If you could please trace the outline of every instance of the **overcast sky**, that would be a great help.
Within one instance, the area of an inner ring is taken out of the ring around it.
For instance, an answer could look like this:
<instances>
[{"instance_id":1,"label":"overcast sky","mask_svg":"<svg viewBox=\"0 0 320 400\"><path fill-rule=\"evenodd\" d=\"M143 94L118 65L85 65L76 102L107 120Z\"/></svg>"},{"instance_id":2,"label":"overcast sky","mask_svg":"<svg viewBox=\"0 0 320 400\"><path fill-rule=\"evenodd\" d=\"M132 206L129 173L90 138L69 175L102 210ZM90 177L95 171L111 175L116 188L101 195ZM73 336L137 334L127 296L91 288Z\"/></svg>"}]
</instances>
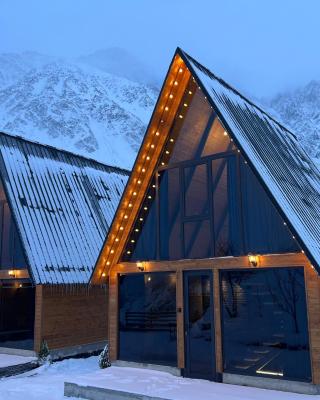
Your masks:
<instances>
[{"instance_id":1,"label":"overcast sky","mask_svg":"<svg viewBox=\"0 0 320 400\"><path fill-rule=\"evenodd\" d=\"M312 79L320 79L320 0L151 0L0 0L0 52L16 52L32 50L51 55L75 56L114 46L125 48L150 65L159 76L164 76L176 46L180 46L216 73L241 89L256 96L270 96L281 90L298 86L306 83Z\"/></svg>"}]
</instances>

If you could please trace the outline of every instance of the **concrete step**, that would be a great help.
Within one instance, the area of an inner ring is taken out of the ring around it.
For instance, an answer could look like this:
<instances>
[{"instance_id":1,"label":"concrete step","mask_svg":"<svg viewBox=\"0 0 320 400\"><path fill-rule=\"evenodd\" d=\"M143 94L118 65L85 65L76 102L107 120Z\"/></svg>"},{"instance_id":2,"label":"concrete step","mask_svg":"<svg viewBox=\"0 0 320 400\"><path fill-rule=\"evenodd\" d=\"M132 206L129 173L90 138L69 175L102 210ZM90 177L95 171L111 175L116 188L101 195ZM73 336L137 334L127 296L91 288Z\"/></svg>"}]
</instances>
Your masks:
<instances>
[{"instance_id":1,"label":"concrete step","mask_svg":"<svg viewBox=\"0 0 320 400\"><path fill-rule=\"evenodd\" d=\"M64 396L69 397L80 398L90 400L104 400L108 399L113 400L169 400L171 399L150 396L146 395L127 392L111 389L98 387L88 386L82 386L74 383L64 382Z\"/></svg>"}]
</instances>

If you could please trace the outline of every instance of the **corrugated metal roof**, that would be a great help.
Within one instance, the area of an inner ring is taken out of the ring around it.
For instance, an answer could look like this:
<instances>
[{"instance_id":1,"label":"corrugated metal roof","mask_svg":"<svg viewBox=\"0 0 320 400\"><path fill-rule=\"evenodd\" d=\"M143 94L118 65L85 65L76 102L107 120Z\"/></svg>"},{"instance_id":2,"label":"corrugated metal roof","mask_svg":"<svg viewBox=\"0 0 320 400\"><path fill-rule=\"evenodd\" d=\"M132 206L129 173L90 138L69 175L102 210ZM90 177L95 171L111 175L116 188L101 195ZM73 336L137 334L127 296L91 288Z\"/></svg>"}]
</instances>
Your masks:
<instances>
[{"instance_id":1,"label":"corrugated metal roof","mask_svg":"<svg viewBox=\"0 0 320 400\"><path fill-rule=\"evenodd\" d=\"M233 136L239 147L250 161L254 169L293 229L300 239L300 243L320 271L320 173L317 167L298 142L294 134L257 106L243 96L192 58L179 49L190 70L202 85L225 126Z\"/></svg>"},{"instance_id":2,"label":"corrugated metal roof","mask_svg":"<svg viewBox=\"0 0 320 400\"><path fill-rule=\"evenodd\" d=\"M51 147L28 141L22 138L6 134L0 132L0 151L1 157L0 170L6 191L28 261L31 274L36 284L87 283L110 225L127 180L128 171L98 163L93 160Z\"/></svg>"}]
</instances>

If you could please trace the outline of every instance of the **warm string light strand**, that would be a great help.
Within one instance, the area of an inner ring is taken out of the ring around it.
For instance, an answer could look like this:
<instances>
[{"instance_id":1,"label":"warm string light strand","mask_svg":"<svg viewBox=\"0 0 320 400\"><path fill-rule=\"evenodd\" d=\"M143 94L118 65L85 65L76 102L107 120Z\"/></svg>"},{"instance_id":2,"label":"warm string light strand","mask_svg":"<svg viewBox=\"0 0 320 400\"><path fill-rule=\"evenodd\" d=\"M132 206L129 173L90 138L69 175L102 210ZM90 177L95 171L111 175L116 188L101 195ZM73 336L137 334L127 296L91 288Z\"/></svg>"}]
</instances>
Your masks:
<instances>
[{"instance_id":1,"label":"warm string light strand","mask_svg":"<svg viewBox=\"0 0 320 400\"><path fill-rule=\"evenodd\" d=\"M108 256L104 259L104 263L107 267L111 265L111 259L110 254L113 255L114 253L113 245L120 241L119 236L123 233L124 229L124 225L129 217L128 213L128 209L132 209L134 201L137 195L138 186L142 184L143 174L145 172L156 146L154 142L150 143L148 146L148 150L143 157L143 162L139 172L138 178L135 181L136 189L132 190L127 206L127 210L123 210L123 215L119 224L118 228L117 233L113 234L113 242L109 245L110 250ZM186 67L182 68L181 64L178 68L176 75L171 85L170 91L166 99L160 120L158 124L157 129L155 129L153 139L160 137L161 125L163 125L165 121L165 115L169 110L169 103L173 101L174 95L172 91L178 88L179 82L179 77L186 69ZM105 277L106 275L103 269L100 274L100 278Z\"/></svg>"}]
</instances>

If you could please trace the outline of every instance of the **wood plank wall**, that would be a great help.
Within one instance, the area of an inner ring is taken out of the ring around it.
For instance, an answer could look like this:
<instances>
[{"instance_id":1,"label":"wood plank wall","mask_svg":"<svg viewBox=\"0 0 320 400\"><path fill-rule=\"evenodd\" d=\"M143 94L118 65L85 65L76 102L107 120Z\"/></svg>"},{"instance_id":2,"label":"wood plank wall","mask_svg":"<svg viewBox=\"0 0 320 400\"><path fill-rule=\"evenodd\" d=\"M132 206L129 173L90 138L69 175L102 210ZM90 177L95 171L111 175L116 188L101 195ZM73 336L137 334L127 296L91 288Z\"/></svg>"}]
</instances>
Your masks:
<instances>
[{"instance_id":1,"label":"wood plank wall","mask_svg":"<svg viewBox=\"0 0 320 400\"><path fill-rule=\"evenodd\" d=\"M216 366L217 372L223 372L220 304L219 281L219 270L231 268L251 268L247 257L228 257L226 258L221 258L198 260L185 260L157 262L149 262L145 263L145 272L170 271L176 271L177 277L177 308L181 308L182 313L177 313L177 342L178 368L184 368L184 332L183 309L183 270L206 269L212 269L214 276L214 304L216 355ZM320 384L320 279L318 275L310 265L310 263L303 253L291 253L289 254L260 256L258 268L279 267L289 267L300 266L304 267L306 286L306 292L308 311L309 335L313 383ZM109 323L110 356L112 360L117 359L118 349L118 275L125 273L137 273L138 271L135 263L121 263L112 267L112 271L109 278L110 288Z\"/></svg>"},{"instance_id":2,"label":"wood plank wall","mask_svg":"<svg viewBox=\"0 0 320 400\"><path fill-rule=\"evenodd\" d=\"M41 340L46 339L50 350L59 349L72 346L94 343L106 340L108 332L107 327L107 307L108 297L106 287L97 286L88 288L86 285L81 285L71 288L62 285L56 286L44 285L46 286L37 285L36 290L35 329L35 351L39 351Z\"/></svg>"}]
</instances>

